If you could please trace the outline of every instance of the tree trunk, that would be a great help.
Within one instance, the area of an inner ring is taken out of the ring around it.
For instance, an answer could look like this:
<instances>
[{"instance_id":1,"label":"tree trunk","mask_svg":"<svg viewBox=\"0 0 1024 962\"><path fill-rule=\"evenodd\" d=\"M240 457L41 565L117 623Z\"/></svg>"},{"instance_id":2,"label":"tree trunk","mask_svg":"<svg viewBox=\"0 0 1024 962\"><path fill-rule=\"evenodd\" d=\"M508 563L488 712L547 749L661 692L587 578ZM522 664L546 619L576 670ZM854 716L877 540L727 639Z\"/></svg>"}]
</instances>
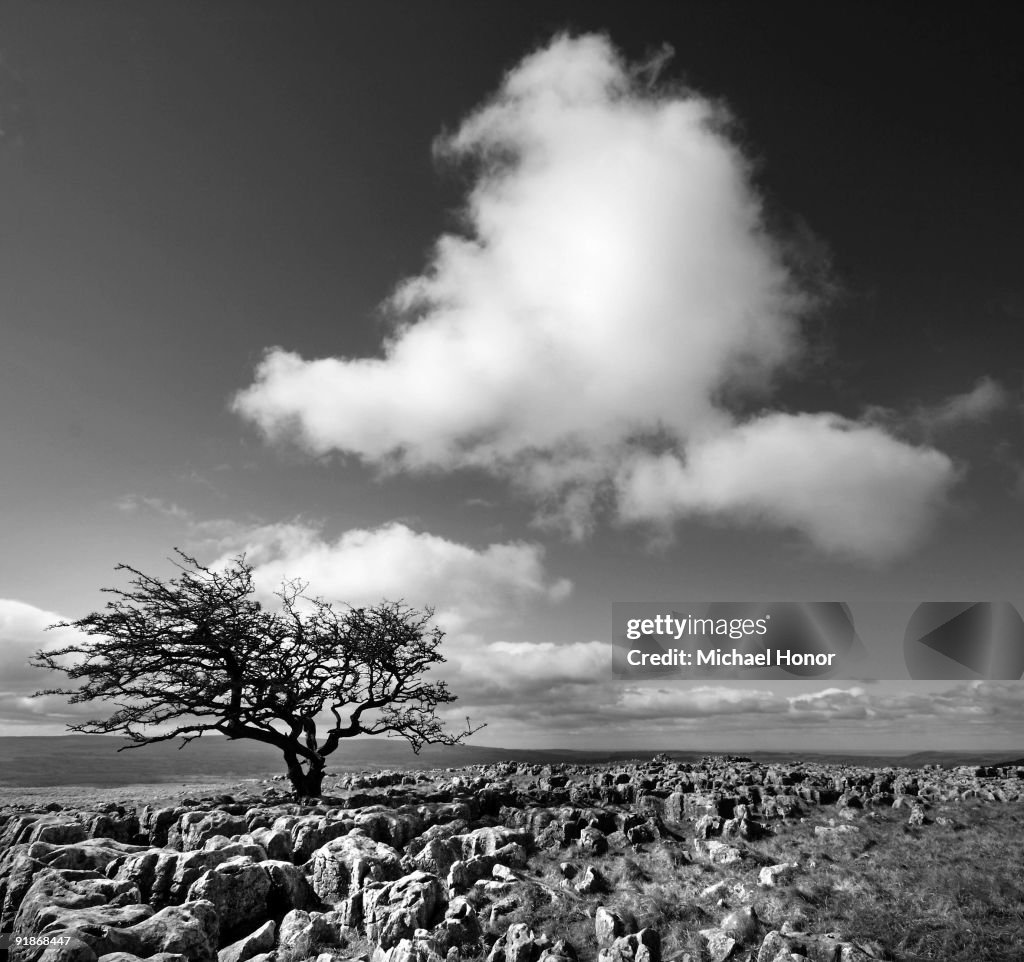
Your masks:
<instances>
[{"instance_id":1,"label":"tree trunk","mask_svg":"<svg viewBox=\"0 0 1024 962\"><path fill-rule=\"evenodd\" d=\"M322 784L325 773L323 763L318 767L314 767L311 762L309 771L304 771L299 762L289 763L288 776L295 794L300 797L320 797L322 793Z\"/></svg>"}]
</instances>

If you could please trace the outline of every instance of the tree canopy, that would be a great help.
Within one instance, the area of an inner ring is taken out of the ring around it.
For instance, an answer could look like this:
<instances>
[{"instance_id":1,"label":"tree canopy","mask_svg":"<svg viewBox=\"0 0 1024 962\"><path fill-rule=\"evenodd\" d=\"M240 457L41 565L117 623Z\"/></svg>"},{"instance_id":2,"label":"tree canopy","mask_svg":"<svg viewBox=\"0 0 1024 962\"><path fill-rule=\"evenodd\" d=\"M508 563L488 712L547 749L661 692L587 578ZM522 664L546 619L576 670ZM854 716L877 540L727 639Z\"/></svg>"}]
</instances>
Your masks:
<instances>
[{"instance_id":1,"label":"tree canopy","mask_svg":"<svg viewBox=\"0 0 1024 962\"><path fill-rule=\"evenodd\" d=\"M434 613L387 600L369 608L346 607L339 611L322 599L307 597L302 581L285 582L278 593L279 609L270 610L254 597L253 566L240 555L222 570L210 569L179 550L179 576L164 580L123 564L116 567L133 575L129 589L103 589L113 596L102 611L52 627L74 628L90 637L53 651L38 651L31 660L33 665L63 672L72 680L84 680L80 688L49 688L35 695L68 695L71 703L111 701L117 708L109 717L67 726L74 732L126 734L133 747L181 738L182 746L207 733L263 742L281 749L293 788L300 795L320 795L327 759L346 737L380 734L405 738L416 753L425 743L457 744L477 729L449 733L436 713L437 707L455 701L444 681L428 681L423 675L445 661L439 650L444 632L429 625Z\"/></svg>"}]
</instances>

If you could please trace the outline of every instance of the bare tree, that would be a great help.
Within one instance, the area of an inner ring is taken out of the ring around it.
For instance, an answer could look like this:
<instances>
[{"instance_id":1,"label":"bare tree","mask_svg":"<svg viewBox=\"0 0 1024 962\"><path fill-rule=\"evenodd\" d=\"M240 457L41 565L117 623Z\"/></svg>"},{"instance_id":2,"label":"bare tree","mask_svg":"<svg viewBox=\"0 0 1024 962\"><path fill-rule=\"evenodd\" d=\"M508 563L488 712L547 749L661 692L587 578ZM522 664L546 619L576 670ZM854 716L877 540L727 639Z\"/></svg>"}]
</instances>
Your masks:
<instances>
[{"instance_id":1,"label":"bare tree","mask_svg":"<svg viewBox=\"0 0 1024 962\"><path fill-rule=\"evenodd\" d=\"M281 749L293 789L300 796L319 796L328 756L349 736L384 734L407 739L416 753L427 743L457 744L482 726L456 734L446 731L436 713L436 706L456 701L444 682L423 680L429 669L445 661L439 650L444 632L429 625L433 610L418 611L400 602L383 602L371 608L348 608L340 613L322 599L305 597L302 582L286 582L279 593L280 609L270 612L254 598L253 567L240 555L223 571L209 569L179 550L181 575L165 581L125 565L116 566L133 574L130 590L103 589L113 596L103 611L51 627L74 628L92 638L57 650L35 652L31 664L64 672L71 680L86 680L79 689L52 688L35 693L68 695L72 704L106 699L118 709L107 718L69 726L69 730L90 733L124 733L132 742L125 749L181 737L182 746L210 731L234 739L253 739ZM333 718L319 735L318 719Z\"/></svg>"}]
</instances>

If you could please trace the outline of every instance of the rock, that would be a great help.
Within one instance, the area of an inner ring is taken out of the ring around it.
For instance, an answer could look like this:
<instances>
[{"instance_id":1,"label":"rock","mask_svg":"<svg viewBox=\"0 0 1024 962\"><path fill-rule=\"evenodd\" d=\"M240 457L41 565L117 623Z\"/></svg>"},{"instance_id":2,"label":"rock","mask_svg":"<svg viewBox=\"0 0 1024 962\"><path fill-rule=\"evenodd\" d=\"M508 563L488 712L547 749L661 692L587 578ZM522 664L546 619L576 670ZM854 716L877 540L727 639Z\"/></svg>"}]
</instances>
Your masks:
<instances>
[{"instance_id":1,"label":"rock","mask_svg":"<svg viewBox=\"0 0 1024 962\"><path fill-rule=\"evenodd\" d=\"M744 943L752 941L758 933L759 921L752 907L748 906L733 911L720 922L718 928L734 938L740 943Z\"/></svg>"},{"instance_id":2,"label":"rock","mask_svg":"<svg viewBox=\"0 0 1024 962\"><path fill-rule=\"evenodd\" d=\"M140 833L140 826L137 814L133 811L118 810L95 813L86 818L86 831L89 838L101 838L123 843L132 843Z\"/></svg>"},{"instance_id":3,"label":"rock","mask_svg":"<svg viewBox=\"0 0 1024 962\"><path fill-rule=\"evenodd\" d=\"M535 939L534 934L526 923L516 923L508 927L505 937L505 956L506 962L536 962L541 953L541 948Z\"/></svg>"},{"instance_id":4,"label":"rock","mask_svg":"<svg viewBox=\"0 0 1024 962\"><path fill-rule=\"evenodd\" d=\"M645 928L634 934L625 935L617 939L607 948L601 950L598 955L598 962L660 962L661 958L660 943L660 937L657 932L649 928Z\"/></svg>"},{"instance_id":5,"label":"rock","mask_svg":"<svg viewBox=\"0 0 1024 962\"><path fill-rule=\"evenodd\" d=\"M282 861L291 861L293 857L293 843L290 834L270 828L256 828L251 834L254 842L259 845L265 850L267 858Z\"/></svg>"},{"instance_id":6,"label":"rock","mask_svg":"<svg viewBox=\"0 0 1024 962\"><path fill-rule=\"evenodd\" d=\"M367 938L386 949L413 935L416 929L433 927L442 917L447 904L446 888L436 876L418 871L378 888L369 888L363 892L363 912Z\"/></svg>"},{"instance_id":7,"label":"rock","mask_svg":"<svg viewBox=\"0 0 1024 962\"><path fill-rule=\"evenodd\" d=\"M342 819L330 820L320 817L308 817L300 820L292 829L293 861L297 864L305 864L317 850L336 838L347 836L353 827L353 823Z\"/></svg>"},{"instance_id":8,"label":"rock","mask_svg":"<svg viewBox=\"0 0 1024 962\"><path fill-rule=\"evenodd\" d=\"M595 913L595 932L598 948L602 949L610 946L625 933L625 924L619 915L603 907L598 907Z\"/></svg>"},{"instance_id":9,"label":"rock","mask_svg":"<svg viewBox=\"0 0 1024 962\"><path fill-rule=\"evenodd\" d=\"M44 869L35 878L26 893L14 921L13 936L28 937L41 934L50 929L76 929L75 923L99 925L132 924L153 913L151 906L138 904L138 891L129 883L107 879L93 872L65 870ZM128 905L123 905L121 896L127 896ZM12 948L12 959L17 957Z\"/></svg>"},{"instance_id":10,"label":"rock","mask_svg":"<svg viewBox=\"0 0 1024 962\"><path fill-rule=\"evenodd\" d=\"M731 884L728 879L723 879L705 887L700 893L702 898L710 898L715 899L723 896L728 890Z\"/></svg>"},{"instance_id":11,"label":"rock","mask_svg":"<svg viewBox=\"0 0 1024 962\"><path fill-rule=\"evenodd\" d=\"M57 869L90 870L102 872L114 861L145 851L145 847L125 844L108 839L89 838L79 842L58 845L45 842L34 842L27 847L27 854L42 864Z\"/></svg>"},{"instance_id":12,"label":"rock","mask_svg":"<svg viewBox=\"0 0 1024 962\"><path fill-rule=\"evenodd\" d=\"M413 863L416 868L441 877L446 876L457 859L451 846L441 839L435 838L428 841L426 845L413 857Z\"/></svg>"},{"instance_id":13,"label":"rock","mask_svg":"<svg viewBox=\"0 0 1024 962\"><path fill-rule=\"evenodd\" d=\"M738 940L728 933L719 928L701 928L698 933L705 949L705 955L709 962L723 962L730 957L738 944Z\"/></svg>"},{"instance_id":14,"label":"rock","mask_svg":"<svg viewBox=\"0 0 1024 962\"><path fill-rule=\"evenodd\" d=\"M139 817L140 833L148 837L149 844L162 847L168 844L168 832L188 810L180 806L152 809L147 805L142 811Z\"/></svg>"},{"instance_id":15,"label":"rock","mask_svg":"<svg viewBox=\"0 0 1024 962\"><path fill-rule=\"evenodd\" d=\"M787 956L791 955L792 945L778 930L772 930L766 934L758 951L756 962L775 962L780 957L785 960Z\"/></svg>"},{"instance_id":16,"label":"rock","mask_svg":"<svg viewBox=\"0 0 1024 962\"><path fill-rule=\"evenodd\" d=\"M289 862L269 859L259 863L260 867L266 874L270 882L270 889L267 895L267 912L273 916L282 916L292 909L308 909L316 905L317 899L312 887L302 870Z\"/></svg>"},{"instance_id":17,"label":"rock","mask_svg":"<svg viewBox=\"0 0 1024 962\"><path fill-rule=\"evenodd\" d=\"M581 852L587 855L600 856L608 851L608 842L605 834L598 829L593 827L587 827L582 830L577 844Z\"/></svg>"},{"instance_id":18,"label":"rock","mask_svg":"<svg viewBox=\"0 0 1024 962\"><path fill-rule=\"evenodd\" d=\"M707 839L721 834L722 830L722 820L719 816L712 814L705 814L696 821L693 832L694 838L703 839Z\"/></svg>"},{"instance_id":19,"label":"rock","mask_svg":"<svg viewBox=\"0 0 1024 962\"><path fill-rule=\"evenodd\" d=\"M707 855L712 864L723 865L735 864L741 861L744 853L739 848L720 841L695 839L694 846L696 851Z\"/></svg>"},{"instance_id":20,"label":"rock","mask_svg":"<svg viewBox=\"0 0 1024 962\"><path fill-rule=\"evenodd\" d=\"M230 836L245 833L247 828L244 818L217 810L210 812L188 811L181 815L175 828L168 833L168 844L185 852L201 850L208 839L218 835Z\"/></svg>"},{"instance_id":21,"label":"rock","mask_svg":"<svg viewBox=\"0 0 1024 962\"><path fill-rule=\"evenodd\" d=\"M267 898L271 888L270 878L260 865L247 856L239 856L230 859L209 870L196 880L188 890L187 901L207 900L215 906L222 930L229 931L240 925L265 917L267 906Z\"/></svg>"},{"instance_id":22,"label":"rock","mask_svg":"<svg viewBox=\"0 0 1024 962\"><path fill-rule=\"evenodd\" d=\"M519 877L508 867L500 863L496 863L492 869L492 874L495 879L502 882L513 883L519 881Z\"/></svg>"},{"instance_id":23,"label":"rock","mask_svg":"<svg viewBox=\"0 0 1024 962\"><path fill-rule=\"evenodd\" d=\"M578 962L578 956L576 951L572 945L564 940L560 939L542 953L541 962Z\"/></svg>"},{"instance_id":24,"label":"rock","mask_svg":"<svg viewBox=\"0 0 1024 962\"><path fill-rule=\"evenodd\" d=\"M130 855L119 865L115 879L127 881L136 886L140 892L140 901L149 902L152 894L156 872L156 868L164 852L159 849L151 849L135 855Z\"/></svg>"},{"instance_id":25,"label":"rock","mask_svg":"<svg viewBox=\"0 0 1024 962\"><path fill-rule=\"evenodd\" d=\"M699 929L699 935L705 945L705 952L708 962L723 962L731 956L739 941L728 933L719 928Z\"/></svg>"},{"instance_id":26,"label":"rock","mask_svg":"<svg viewBox=\"0 0 1024 962\"><path fill-rule=\"evenodd\" d=\"M472 858L465 861L459 860L453 864L446 878L446 884L450 893L463 892L478 881L492 875L496 863L494 855L485 855Z\"/></svg>"},{"instance_id":27,"label":"rock","mask_svg":"<svg viewBox=\"0 0 1024 962\"><path fill-rule=\"evenodd\" d=\"M512 894L493 902L490 907L489 919L489 923L492 927L497 925L504 916L509 915L519 910L522 906L521 900L517 894Z\"/></svg>"},{"instance_id":28,"label":"rock","mask_svg":"<svg viewBox=\"0 0 1024 962\"><path fill-rule=\"evenodd\" d=\"M228 946L218 951L218 962L246 962L255 955L271 950L275 946L276 936L276 925L273 920L269 920L257 929Z\"/></svg>"},{"instance_id":29,"label":"rock","mask_svg":"<svg viewBox=\"0 0 1024 962\"><path fill-rule=\"evenodd\" d=\"M389 881L398 879L401 875L401 857L397 851L384 843L376 842L364 835L350 834L327 843L312 855L312 884L316 895L325 902L337 902L359 891L367 881Z\"/></svg>"},{"instance_id":30,"label":"rock","mask_svg":"<svg viewBox=\"0 0 1024 962\"><path fill-rule=\"evenodd\" d=\"M434 931L439 954L447 953L451 948L477 942L481 936L480 922L476 911L466 898L458 897L449 902L444 918Z\"/></svg>"},{"instance_id":31,"label":"rock","mask_svg":"<svg viewBox=\"0 0 1024 962\"><path fill-rule=\"evenodd\" d=\"M203 900L165 908L139 924L122 929L108 929L99 943L111 951L128 951L146 958L160 952L174 952L182 954L191 962L217 962L217 947L219 939L219 922L216 910L211 903Z\"/></svg>"},{"instance_id":32,"label":"rock","mask_svg":"<svg viewBox=\"0 0 1024 962\"><path fill-rule=\"evenodd\" d=\"M213 850L196 850L184 853L164 850L159 850L156 862L152 866L152 880L149 879L149 861L136 862L130 857L119 869L117 877L139 878L141 883L149 882L148 896L144 896L156 906L179 903L184 901L192 884L207 871L238 856L247 856L258 861L265 855L260 847L243 843L233 843L222 848Z\"/></svg>"},{"instance_id":33,"label":"rock","mask_svg":"<svg viewBox=\"0 0 1024 962\"><path fill-rule=\"evenodd\" d=\"M377 808L358 812L354 816L355 826L364 830L373 840L384 842L396 848L402 847L421 834L426 827L424 815L419 812L406 810L399 812L386 808Z\"/></svg>"},{"instance_id":34,"label":"rock","mask_svg":"<svg viewBox=\"0 0 1024 962\"><path fill-rule=\"evenodd\" d=\"M577 892L581 894L599 894L608 891L609 885L602 873L597 869L592 866L588 866L579 881L575 883L574 887Z\"/></svg>"},{"instance_id":35,"label":"rock","mask_svg":"<svg viewBox=\"0 0 1024 962\"><path fill-rule=\"evenodd\" d=\"M0 931L10 931L19 908L34 879L44 867L41 863L27 855L27 846L23 846L20 851L12 851L5 855L4 877L0 881Z\"/></svg>"},{"instance_id":36,"label":"rock","mask_svg":"<svg viewBox=\"0 0 1024 962\"><path fill-rule=\"evenodd\" d=\"M143 962L143 958L132 953L120 952L115 952L100 957L99 962ZM146 957L144 962L190 962L186 955L178 953L162 953Z\"/></svg>"},{"instance_id":37,"label":"rock","mask_svg":"<svg viewBox=\"0 0 1024 962\"><path fill-rule=\"evenodd\" d=\"M46 934L66 934L72 936L72 944L51 955L49 962L69 962L76 958L94 960L98 957L157 958L172 959L183 958L188 962L217 962L218 921L215 909L210 903L197 902L182 906L173 906L153 915L151 906L134 906L149 916L132 924L125 924L125 919L104 920L101 913L110 909L106 906L64 910L67 916L81 924L80 928L52 928ZM22 953L12 947L11 962L24 962L38 957L38 950ZM77 943L85 944L89 952L79 947Z\"/></svg>"},{"instance_id":38,"label":"rock","mask_svg":"<svg viewBox=\"0 0 1024 962\"><path fill-rule=\"evenodd\" d=\"M914 806L911 811L907 824L916 827L920 827L931 822L926 816L926 809L922 806Z\"/></svg>"},{"instance_id":39,"label":"rock","mask_svg":"<svg viewBox=\"0 0 1024 962\"><path fill-rule=\"evenodd\" d=\"M433 940L426 933L413 939L403 939L395 946L387 950L377 947L374 951L370 962L441 962L441 958L437 951ZM336 958L332 955L332 962ZM339 955L338 962L342 959Z\"/></svg>"},{"instance_id":40,"label":"rock","mask_svg":"<svg viewBox=\"0 0 1024 962\"><path fill-rule=\"evenodd\" d=\"M335 942L338 934L323 914L306 912L301 910L293 910L286 915L281 923L278 935L278 962L298 962L313 954L314 946L325 943L330 944Z\"/></svg>"},{"instance_id":41,"label":"rock","mask_svg":"<svg viewBox=\"0 0 1024 962\"><path fill-rule=\"evenodd\" d=\"M66 814L41 816L33 822L25 837L16 839L15 842L44 842L56 845L65 845L83 841L86 837L86 828L77 818Z\"/></svg>"},{"instance_id":42,"label":"rock","mask_svg":"<svg viewBox=\"0 0 1024 962\"><path fill-rule=\"evenodd\" d=\"M626 840L629 844L635 845L647 843L652 843L657 841L663 836L656 821L652 819L649 819L628 829L625 834ZM615 835L607 837L610 844ZM614 833L620 835L622 833Z\"/></svg>"},{"instance_id":43,"label":"rock","mask_svg":"<svg viewBox=\"0 0 1024 962\"><path fill-rule=\"evenodd\" d=\"M70 932L47 934L61 938L61 943L53 942L46 946L41 955L38 956L39 962L96 962L98 956L89 945ZM11 958L17 958L16 954Z\"/></svg>"},{"instance_id":44,"label":"rock","mask_svg":"<svg viewBox=\"0 0 1024 962\"><path fill-rule=\"evenodd\" d=\"M503 827L482 828L465 835L452 837L451 842L457 846L462 859L467 860L475 856L492 855L509 844L516 844L527 850L533 845L533 835L529 832L516 831Z\"/></svg>"},{"instance_id":45,"label":"rock","mask_svg":"<svg viewBox=\"0 0 1024 962\"><path fill-rule=\"evenodd\" d=\"M795 862L787 862L764 867L759 871L758 885L765 887L774 887L789 881L800 868L799 864Z\"/></svg>"}]
</instances>

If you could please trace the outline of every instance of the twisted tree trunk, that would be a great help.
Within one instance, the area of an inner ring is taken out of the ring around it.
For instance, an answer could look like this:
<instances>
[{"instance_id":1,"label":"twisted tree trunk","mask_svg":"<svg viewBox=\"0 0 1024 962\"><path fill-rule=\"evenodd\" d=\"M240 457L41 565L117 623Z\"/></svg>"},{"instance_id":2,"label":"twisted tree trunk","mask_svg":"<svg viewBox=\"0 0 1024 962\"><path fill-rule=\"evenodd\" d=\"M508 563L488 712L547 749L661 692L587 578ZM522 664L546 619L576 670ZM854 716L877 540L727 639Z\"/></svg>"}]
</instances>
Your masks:
<instances>
[{"instance_id":1,"label":"twisted tree trunk","mask_svg":"<svg viewBox=\"0 0 1024 962\"><path fill-rule=\"evenodd\" d=\"M322 784L325 774L325 763L322 759L318 762L309 761L309 770L304 770L295 755L285 756L288 764L288 776L295 794L299 797L320 797L322 793Z\"/></svg>"}]
</instances>

